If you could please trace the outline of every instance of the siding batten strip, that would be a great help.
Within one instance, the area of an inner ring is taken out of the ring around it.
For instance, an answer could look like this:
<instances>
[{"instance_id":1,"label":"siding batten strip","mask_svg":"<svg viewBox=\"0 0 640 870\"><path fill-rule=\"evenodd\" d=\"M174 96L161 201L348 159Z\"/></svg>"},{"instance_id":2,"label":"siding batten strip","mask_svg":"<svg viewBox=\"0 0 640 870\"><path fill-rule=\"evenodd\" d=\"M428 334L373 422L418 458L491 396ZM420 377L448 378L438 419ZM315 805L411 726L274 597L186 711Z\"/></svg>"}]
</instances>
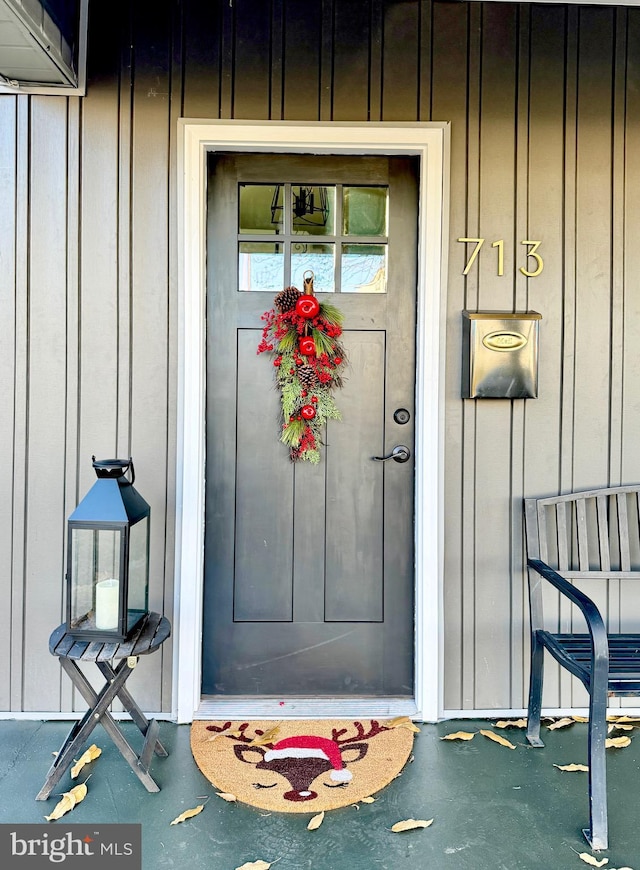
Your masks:
<instances>
[{"instance_id":1,"label":"siding batten strip","mask_svg":"<svg viewBox=\"0 0 640 870\"><path fill-rule=\"evenodd\" d=\"M16 375L16 289L17 265L16 260L18 239L17 224L17 116L18 102L15 98L0 100L0 166L4 171L0 172L0 203L6 204L3 219L3 231L0 235L0 261L3 265L0 275L0 322L3 332L3 340L0 346L0 405L3 411L0 417L0 450L5 460L5 487L0 507L0 562L4 567L0 579L0 595L5 604L0 615L0 658L5 664L4 671L8 678L0 680L0 709L11 710L11 682L9 676L11 668L12 624L12 606L13 586L17 579L13 572L12 556L14 529L13 502L13 463L15 436L15 406L17 390Z\"/></svg>"},{"instance_id":2,"label":"siding batten strip","mask_svg":"<svg viewBox=\"0 0 640 870\"><path fill-rule=\"evenodd\" d=\"M624 244L625 240L625 151L627 71L627 33L628 17L626 9L618 8L615 12L614 53L612 155L611 275L611 354L610 439L609 485L623 484L622 470L623 454L622 433L624 429L624 368L625 346L624 342L625 278Z\"/></svg>"},{"instance_id":3,"label":"siding batten strip","mask_svg":"<svg viewBox=\"0 0 640 870\"><path fill-rule=\"evenodd\" d=\"M383 58L383 25L382 0L371 0L370 13L369 71L368 86L369 97L368 102L368 120L375 121L382 121L382 104L383 84L382 80Z\"/></svg>"},{"instance_id":4,"label":"siding batten strip","mask_svg":"<svg viewBox=\"0 0 640 870\"><path fill-rule=\"evenodd\" d=\"M26 569L26 546L25 533L27 506L26 492L28 467L27 459L28 439L28 377L29 371L28 360L29 256L30 234L29 207L30 185L30 154L31 96L18 96L16 100L16 173L15 312L14 402L13 407L13 465L11 570L12 584L10 607L11 613L11 654L9 673L11 711L23 710L23 675L26 665L24 653L24 605Z\"/></svg>"},{"instance_id":5,"label":"siding batten strip","mask_svg":"<svg viewBox=\"0 0 640 870\"><path fill-rule=\"evenodd\" d=\"M476 679L477 626L476 607L478 580L476 573L476 506L474 493L477 487L477 402L465 401L463 405L462 500L462 520L463 582L462 605L463 638L462 645L463 667L463 706L472 709L478 706ZM466 124L467 142L466 165L466 196L465 237L480 237L480 192L481 144L480 137L483 17L481 4L471 4L467 9L467 45L460 48L467 50L467 107ZM465 278L464 307L474 311L479 309L479 270L473 269Z\"/></svg>"},{"instance_id":6,"label":"siding batten strip","mask_svg":"<svg viewBox=\"0 0 640 870\"><path fill-rule=\"evenodd\" d=\"M459 709L463 708L463 649L466 627L463 623L465 599L463 562L465 555L462 509L466 468L463 463L463 420L471 403L459 401L460 382L459 351L461 336L461 310L464 306L465 285L467 280L463 275L465 256L464 246L455 241L459 233L452 228L466 228L467 198L466 160L467 146L463 132L451 140L451 162L462 169L451 176L450 219L452 229L449 244L449 283L446 304L448 343L445 394L457 399L448 403L448 438L444 474L449 493L455 493L454 500L462 508L449 512L447 518L447 537L453 543L447 548L443 602L446 625L444 635L445 707ZM433 43L432 110L435 118L448 118L453 129L466 131L468 82L467 68L468 30L468 8L462 4L438 4L433 7Z\"/></svg>"},{"instance_id":7,"label":"siding batten strip","mask_svg":"<svg viewBox=\"0 0 640 870\"><path fill-rule=\"evenodd\" d=\"M24 601L24 657L29 666L24 668L22 709L58 708L60 704L60 676L58 661L43 653L60 611L61 578L63 573L60 529L64 521L66 348L67 206L67 99L57 100L42 96L31 98L31 170L28 329L29 383L26 498Z\"/></svg>"},{"instance_id":8,"label":"siding batten strip","mask_svg":"<svg viewBox=\"0 0 640 870\"><path fill-rule=\"evenodd\" d=\"M521 570L525 557L522 508L525 491L525 469L524 464L527 403L513 401L511 405L511 467L510 530L511 550L510 581L511 604L510 613L510 703L517 707L527 692L528 672L526 609L526 573ZM529 232L529 163L531 63L530 53L531 33L530 6L524 5L519 8L516 19L517 25L516 87L515 104L516 122L515 141L514 216L513 248L516 252L520 247L519 240L532 238ZM526 310L529 280L518 270L514 270L513 311Z\"/></svg>"},{"instance_id":9,"label":"siding batten strip","mask_svg":"<svg viewBox=\"0 0 640 870\"><path fill-rule=\"evenodd\" d=\"M67 113L67 236L66 315L66 390L64 508L61 527L61 549L63 553L63 570L66 570L66 520L77 506L77 480L79 433L79 357L80 350L79 317L80 219L79 215L80 193L80 140L82 101L77 98L69 98ZM73 692L71 683L59 668L60 692L60 711L71 709L73 702ZM61 597L60 622L66 619L65 607L66 597L64 593ZM60 587L66 587L63 574L59 579Z\"/></svg>"}]
</instances>

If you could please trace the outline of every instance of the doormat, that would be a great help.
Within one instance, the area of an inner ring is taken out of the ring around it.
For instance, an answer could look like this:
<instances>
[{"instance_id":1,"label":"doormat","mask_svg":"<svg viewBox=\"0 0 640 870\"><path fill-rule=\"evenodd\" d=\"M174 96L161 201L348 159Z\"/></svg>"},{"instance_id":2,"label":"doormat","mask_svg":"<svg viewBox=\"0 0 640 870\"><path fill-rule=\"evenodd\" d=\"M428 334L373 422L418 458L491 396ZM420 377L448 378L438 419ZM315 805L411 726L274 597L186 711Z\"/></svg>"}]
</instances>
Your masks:
<instances>
[{"instance_id":1,"label":"doormat","mask_svg":"<svg viewBox=\"0 0 640 870\"><path fill-rule=\"evenodd\" d=\"M334 809L355 803L378 792L400 773L411 753L416 726L404 718L391 720L304 720L233 722L194 721L191 730L191 747L194 758L201 771L220 792L233 795L237 800L262 809L290 813L307 813Z\"/></svg>"}]
</instances>

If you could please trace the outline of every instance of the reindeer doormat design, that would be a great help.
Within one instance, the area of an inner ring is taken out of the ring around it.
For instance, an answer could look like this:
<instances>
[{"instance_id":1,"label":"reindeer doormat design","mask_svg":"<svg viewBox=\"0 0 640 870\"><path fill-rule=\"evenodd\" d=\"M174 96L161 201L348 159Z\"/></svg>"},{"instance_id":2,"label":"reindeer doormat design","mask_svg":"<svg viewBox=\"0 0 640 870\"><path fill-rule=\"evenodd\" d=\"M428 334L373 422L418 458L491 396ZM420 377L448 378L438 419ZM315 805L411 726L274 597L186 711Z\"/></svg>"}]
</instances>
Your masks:
<instances>
[{"instance_id":1,"label":"reindeer doormat design","mask_svg":"<svg viewBox=\"0 0 640 870\"><path fill-rule=\"evenodd\" d=\"M383 720L289 720L285 721L220 722L194 721L191 732L191 748L195 761L203 773L220 792L234 795L237 800L267 810L294 813L318 812L352 804L375 794L398 775L409 758L413 744L414 731L403 727L388 727Z\"/></svg>"}]
</instances>

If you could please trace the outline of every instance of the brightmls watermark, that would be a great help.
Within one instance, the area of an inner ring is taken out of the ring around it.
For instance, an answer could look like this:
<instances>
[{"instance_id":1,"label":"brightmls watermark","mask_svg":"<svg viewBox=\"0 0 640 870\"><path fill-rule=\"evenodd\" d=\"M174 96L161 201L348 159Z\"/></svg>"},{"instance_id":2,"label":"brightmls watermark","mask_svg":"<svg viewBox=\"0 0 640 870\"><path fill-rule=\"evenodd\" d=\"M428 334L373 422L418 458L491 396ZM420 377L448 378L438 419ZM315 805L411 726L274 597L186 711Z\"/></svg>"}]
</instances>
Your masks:
<instances>
[{"instance_id":1,"label":"brightmls watermark","mask_svg":"<svg viewBox=\"0 0 640 870\"><path fill-rule=\"evenodd\" d=\"M34 824L0 824L0 867L10 870L40 870L54 866L80 870L141 870L141 824L83 824L66 825L57 823L48 825Z\"/></svg>"}]
</instances>

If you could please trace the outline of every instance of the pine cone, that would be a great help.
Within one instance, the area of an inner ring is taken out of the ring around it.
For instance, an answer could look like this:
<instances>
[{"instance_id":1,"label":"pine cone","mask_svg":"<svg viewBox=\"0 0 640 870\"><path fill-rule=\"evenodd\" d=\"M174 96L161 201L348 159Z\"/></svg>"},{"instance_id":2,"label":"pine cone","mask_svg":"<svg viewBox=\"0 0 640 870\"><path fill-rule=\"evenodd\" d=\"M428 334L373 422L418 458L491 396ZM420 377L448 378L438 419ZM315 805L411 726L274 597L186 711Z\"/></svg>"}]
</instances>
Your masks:
<instances>
[{"instance_id":1,"label":"pine cone","mask_svg":"<svg viewBox=\"0 0 640 870\"><path fill-rule=\"evenodd\" d=\"M300 291L295 286L289 286L275 296L274 302L275 306L283 313L290 310L294 309L297 301L300 295Z\"/></svg>"},{"instance_id":2,"label":"pine cone","mask_svg":"<svg viewBox=\"0 0 640 870\"><path fill-rule=\"evenodd\" d=\"M308 390L313 388L317 383L317 376L313 367L309 365L303 365L298 368L298 378L300 383L303 388Z\"/></svg>"}]
</instances>

